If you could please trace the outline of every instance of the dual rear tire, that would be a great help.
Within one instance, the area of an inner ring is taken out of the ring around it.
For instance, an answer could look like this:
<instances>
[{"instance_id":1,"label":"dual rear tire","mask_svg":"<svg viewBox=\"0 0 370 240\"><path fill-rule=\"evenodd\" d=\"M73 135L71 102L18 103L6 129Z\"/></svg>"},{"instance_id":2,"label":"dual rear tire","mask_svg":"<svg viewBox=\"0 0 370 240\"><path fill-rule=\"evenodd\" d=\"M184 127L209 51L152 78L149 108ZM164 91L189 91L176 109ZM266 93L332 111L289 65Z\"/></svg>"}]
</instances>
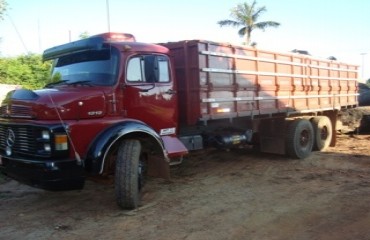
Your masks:
<instances>
[{"instance_id":1,"label":"dual rear tire","mask_svg":"<svg viewBox=\"0 0 370 240\"><path fill-rule=\"evenodd\" d=\"M329 146L332 139L332 134L333 134L331 121L328 117L324 116L317 116L319 117L314 117L309 120L305 119L296 119L288 123L287 130L285 146L286 144L286 154L290 157L297 159L302 159L307 157L311 154L312 150L316 150L320 151L325 149Z\"/></svg>"},{"instance_id":2,"label":"dual rear tire","mask_svg":"<svg viewBox=\"0 0 370 240\"><path fill-rule=\"evenodd\" d=\"M313 117L310 121L313 127L315 140L314 143L313 150L322 151L320 150L325 150L330 145L333 135L332 123L331 122L329 118L325 116L316 116L318 117Z\"/></svg>"}]
</instances>

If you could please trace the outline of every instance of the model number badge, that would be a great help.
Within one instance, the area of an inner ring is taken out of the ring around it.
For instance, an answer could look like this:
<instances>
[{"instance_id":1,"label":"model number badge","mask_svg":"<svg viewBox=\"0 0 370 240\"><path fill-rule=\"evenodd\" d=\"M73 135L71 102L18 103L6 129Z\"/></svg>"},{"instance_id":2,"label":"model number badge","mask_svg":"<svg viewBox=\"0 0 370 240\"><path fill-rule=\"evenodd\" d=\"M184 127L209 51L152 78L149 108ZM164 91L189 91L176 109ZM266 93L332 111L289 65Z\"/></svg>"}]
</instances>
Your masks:
<instances>
[{"instance_id":1,"label":"model number badge","mask_svg":"<svg viewBox=\"0 0 370 240\"><path fill-rule=\"evenodd\" d=\"M92 111L88 112L89 117L90 116L93 116L102 115L103 112L101 111Z\"/></svg>"},{"instance_id":2,"label":"model number badge","mask_svg":"<svg viewBox=\"0 0 370 240\"><path fill-rule=\"evenodd\" d=\"M175 134L175 128L164 128L166 129L161 129L160 131L160 135L166 135Z\"/></svg>"}]
</instances>

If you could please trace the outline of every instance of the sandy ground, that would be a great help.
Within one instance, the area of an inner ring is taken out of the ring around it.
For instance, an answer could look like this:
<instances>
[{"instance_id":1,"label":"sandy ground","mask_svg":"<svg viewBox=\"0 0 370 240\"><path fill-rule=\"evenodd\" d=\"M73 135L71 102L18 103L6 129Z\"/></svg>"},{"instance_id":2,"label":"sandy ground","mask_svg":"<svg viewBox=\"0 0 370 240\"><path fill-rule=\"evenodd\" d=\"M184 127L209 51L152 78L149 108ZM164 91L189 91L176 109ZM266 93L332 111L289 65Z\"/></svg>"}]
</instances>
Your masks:
<instances>
[{"instance_id":1,"label":"sandy ground","mask_svg":"<svg viewBox=\"0 0 370 240\"><path fill-rule=\"evenodd\" d=\"M172 169L172 182L156 179L149 179L145 187L142 205L139 209L132 211L123 211L118 208L114 199L113 184L102 181L87 181L86 187L81 191L58 192L50 192L26 186L11 180L0 184L0 239L159 239L214 240L235 239L278 240L296 239L303 240L322 239L329 240L354 239L359 240L370 239L370 135L339 135L337 146L324 152L315 152L306 160L289 160L282 156L254 153L242 149L229 152L216 150L203 151L189 157L183 164Z\"/></svg>"}]
</instances>

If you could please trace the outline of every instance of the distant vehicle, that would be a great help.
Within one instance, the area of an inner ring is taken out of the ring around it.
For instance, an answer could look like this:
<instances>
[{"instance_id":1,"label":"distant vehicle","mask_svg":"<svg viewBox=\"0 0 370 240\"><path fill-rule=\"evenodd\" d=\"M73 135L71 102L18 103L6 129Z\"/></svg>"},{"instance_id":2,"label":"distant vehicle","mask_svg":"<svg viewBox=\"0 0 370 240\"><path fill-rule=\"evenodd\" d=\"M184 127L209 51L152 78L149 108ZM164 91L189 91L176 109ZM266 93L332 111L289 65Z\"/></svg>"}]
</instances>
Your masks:
<instances>
[{"instance_id":1,"label":"distant vehicle","mask_svg":"<svg viewBox=\"0 0 370 240\"><path fill-rule=\"evenodd\" d=\"M367 85L363 83L358 83L359 90L359 94L358 98L359 106L370 106L370 87Z\"/></svg>"},{"instance_id":2,"label":"distant vehicle","mask_svg":"<svg viewBox=\"0 0 370 240\"><path fill-rule=\"evenodd\" d=\"M357 106L357 66L334 61L317 59L307 55L266 51L255 48L199 40L183 41L155 45L136 42L132 34L105 33L44 50L43 60L54 60L52 75L53 82L42 89L33 91L22 89L9 92L0 109L0 170L11 177L34 186L53 190L82 189L86 175L114 175L117 202L122 208L131 209L138 207L145 174L169 178L169 165L181 163L183 157L190 152L209 147L228 149L236 147L254 146L262 152L282 154L299 159L307 158L313 150L322 150L336 142L335 130L338 111Z\"/></svg>"}]
</instances>

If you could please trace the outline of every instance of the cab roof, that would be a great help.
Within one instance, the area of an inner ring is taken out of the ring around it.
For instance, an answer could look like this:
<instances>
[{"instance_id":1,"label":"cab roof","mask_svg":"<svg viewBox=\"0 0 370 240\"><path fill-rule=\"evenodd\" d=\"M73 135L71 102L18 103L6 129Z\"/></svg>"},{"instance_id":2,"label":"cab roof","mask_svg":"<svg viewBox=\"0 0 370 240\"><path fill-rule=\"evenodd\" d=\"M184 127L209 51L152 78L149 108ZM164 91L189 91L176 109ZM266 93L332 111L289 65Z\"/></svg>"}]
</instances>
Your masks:
<instances>
[{"instance_id":1,"label":"cab roof","mask_svg":"<svg viewBox=\"0 0 370 240\"><path fill-rule=\"evenodd\" d=\"M113 46L117 48L121 51L146 51L163 53L167 53L168 49L162 46L157 45L153 44L142 43L136 42L135 38L132 34L124 33L103 33L101 34L95 35L88 38L68 43L50 48L45 50L43 54L43 60L45 61L54 59L73 53L82 51L93 50L99 50L104 48L108 45Z\"/></svg>"}]
</instances>

